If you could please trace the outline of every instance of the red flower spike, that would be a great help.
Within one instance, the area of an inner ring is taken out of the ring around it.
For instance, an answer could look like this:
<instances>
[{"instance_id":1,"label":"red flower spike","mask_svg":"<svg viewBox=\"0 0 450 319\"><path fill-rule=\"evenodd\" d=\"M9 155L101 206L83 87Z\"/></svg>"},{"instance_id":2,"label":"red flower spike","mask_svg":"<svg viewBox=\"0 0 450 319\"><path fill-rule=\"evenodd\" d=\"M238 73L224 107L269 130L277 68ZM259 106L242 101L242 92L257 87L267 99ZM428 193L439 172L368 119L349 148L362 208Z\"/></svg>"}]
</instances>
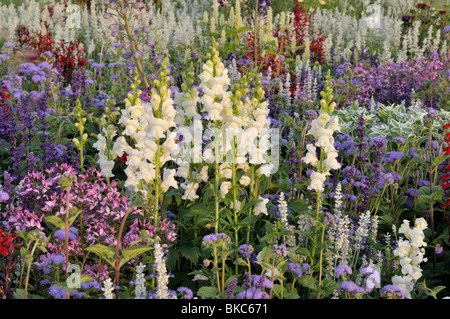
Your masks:
<instances>
[{"instance_id":1,"label":"red flower spike","mask_svg":"<svg viewBox=\"0 0 450 319\"><path fill-rule=\"evenodd\" d=\"M444 175L440 176L440 180L445 181L440 183L444 191L445 195L447 198L447 202L441 208L445 209L446 207L450 206L450 164L449 164L442 170L444 173ZM445 134L449 139L448 139L443 140L449 145L443 149L443 153L450 156L450 131ZM442 126L444 130L450 129L450 122Z\"/></svg>"}]
</instances>

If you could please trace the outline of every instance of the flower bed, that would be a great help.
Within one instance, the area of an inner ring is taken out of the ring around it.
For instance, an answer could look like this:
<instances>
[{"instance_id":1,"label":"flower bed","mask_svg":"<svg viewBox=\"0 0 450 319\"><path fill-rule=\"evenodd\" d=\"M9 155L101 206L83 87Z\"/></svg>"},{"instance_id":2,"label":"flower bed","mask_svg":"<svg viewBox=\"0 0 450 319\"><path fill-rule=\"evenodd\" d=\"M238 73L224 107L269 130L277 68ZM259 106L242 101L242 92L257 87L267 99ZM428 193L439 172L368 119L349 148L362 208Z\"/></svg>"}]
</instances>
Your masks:
<instances>
[{"instance_id":1,"label":"flower bed","mask_svg":"<svg viewBox=\"0 0 450 319\"><path fill-rule=\"evenodd\" d=\"M345 7L335 1L231 1L219 0L132 2L118 0L41 3L27 0L19 5L0 5L0 296L5 299L441 299L449 296L450 129L448 27L448 11L413 1L371 3L361 0Z\"/></svg>"}]
</instances>

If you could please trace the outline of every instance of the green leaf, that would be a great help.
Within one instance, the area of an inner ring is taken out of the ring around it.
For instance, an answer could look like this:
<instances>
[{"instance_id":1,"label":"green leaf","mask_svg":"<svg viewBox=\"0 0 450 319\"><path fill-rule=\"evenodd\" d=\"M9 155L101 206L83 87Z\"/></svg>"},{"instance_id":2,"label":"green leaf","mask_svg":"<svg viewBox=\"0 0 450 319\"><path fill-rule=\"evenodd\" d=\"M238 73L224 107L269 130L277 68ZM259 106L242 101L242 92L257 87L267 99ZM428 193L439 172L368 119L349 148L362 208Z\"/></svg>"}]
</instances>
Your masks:
<instances>
[{"instance_id":1,"label":"green leaf","mask_svg":"<svg viewBox=\"0 0 450 319\"><path fill-rule=\"evenodd\" d=\"M121 250L121 254L122 256L120 259L120 264L119 262L120 267L124 264L131 259L135 258L135 257L152 249L154 249L152 247L138 246L134 246Z\"/></svg>"},{"instance_id":2,"label":"green leaf","mask_svg":"<svg viewBox=\"0 0 450 319\"><path fill-rule=\"evenodd\" d=\"M293 292L291 293L285 294L284 297L286 299L300 299L300 297L297 292Z\"/></svg>"},{"instance_id":3,"label":"green leaf","mask_svg":"<svg viewBox=\"0 0 450 319\"><path fill-rule=\"evenodd\" d=\"M115 261L115 249L112 247L107 246L100 244L95 244L97 245L90 246L84 249L87 251L92 252L98 255L104 259L113 267L114 267Z\"/></svg>"},{"instance_id":4,"label":"green leaf","mask_svg":"<svg viewBox=\"0 0 450 319\"><path fill-rule=\"evenodd\" d=\"M197 247L185 246L181 246L177 248L180 253L185 257L191 261L192 263L196 263L199 255L200 255L200 249Z\"/></svg>"},{"instance_id":5,"label":"green leaf","mask_svg":"<svg viewBox=\"0 0 450 319\"><path fill-rule=\"evenodd\" d=\"M141 229L140 236L140 240L143 241L149 238L147 231L144 228L142 231Z\"/></svg>"},{"instance_id":6,"label":"green leaf","mask_svg":"<svg viewBox=\"0 0 450 319\"><path fill-rule=\"evenodd\" d=\"M388 225L391 225L393 223L394 219L391 215L387 214L386 214L384 215L383 215L381 219L382 219L382 222Z\"/></svg>"},{"instance_id":7,"label":"green leaf","mask_svg":"<svg viewBox=\"0 0 450 319\"><path fill-rule=\"evenodd\" d=\"M305 201L299 200L297 200L293 202L289 204L288 205L289 212L290 211L297 213L304 211L307 211L308 207L308 205Z\"/></svg>"},{"instance_id":8,"label":"green leaf","mask_svg":"<svg viewBox=\"0 0 450 319\"><path fill-rule=\"evenodd\" d=\"M74 207L74 208L71 209L71 214L70 212L68 222L69 226L71 226L75 220L82 211L83 210Z\"/></svg>"},{"instance_id":9,"label":"green leaf","mask_svg":"<svg viewBox=\"0 0 450 319\"><path fill-rule=\"evenodd\" d=\"M16 291L14 293L14 298L17 299L24 299L24 289L22 288L18 288L20 289L16 289ZM37 295L27 293L27 299L45 299L44 297Z\"/></svg>"},{"instance_id":10,"label":"green leaf","mask_svg":"<svg viewBox=\"0 0 450 319\"><path fill-rule=\"evenodd\" d=\"M273 250L269 247L264 247L261 251L261 259L264 260L268 259L269 258L273 255Z\"/></svg>"},{"instance_id":11,"label":"green leaf","mask_svg":"<svg viewBox=\"0 0 450 319\"><path fill-rule=\"evenodd\" d=\"M204 298L212 298L216 296L218 292L217 288L212 286L204 286L199 289L197 293L198 296Z\"/></svg>"},{"instance_id":12,"label":"green leaf","mask_svg":"<svg viewBox=\"0 0 450 319\"><path fill-rule=\"evenodd\" d=\"M56 228L61 229L65 229L65 222L60 218L56 216L47 216L43 218L45 219L44 220L49 223L55 226Z\"/></svg>"},{"instance_id":13,"label":"green leaf","mask_svg":"<svg viewBox=\"0 0 450 319\"><path fill-rule=\"evenodd\" d=\"M20 254L22 258L23 258L25 262L30 263L32 262L32 257L31 253L27 248L23 247L21 247L20 250Z\"/></svg>"},{"instance_id":14,"label":"green leaf","mask_svg":"<svg viewBox=\"0 0 450 319\"><path fill-rule=\"evenodd\" d=\"M309 275L303 275L299 280L300 284L305 287L314 290L318 289L317 288L317 280Z\"/></svg>"},{"instance_id":15,"label":"green leaf","mask_svg":"<svg viewBox=\"0 0 450 319\"><path fill-rule=\"evenodd\" d=\"M431 191L429 186L423 186L419 188L419 192L418 203L430 203L442 200L443 192L443 188L439 185L433 185L433 191L431 194L430 190Z\"/></svg>"},{"instance_id":16,"label":"green leaf","mask_svg":"<svg viewBox=\"0 0 450 319\"><path fill-rule=\"evenodd\" d=\"M321 286L322 290L323 297L325 297L331 294L336 290L339 288L339 284L335 281L331 279L324 279Z\"/></svg>"},{"instance_id":17,"label":"green leaf","mask_svg":"<svg viewBox=\"0 0 450 319\"><path fill-rule=\"evenodd\" d=\"M279 299L283 298L281 296L282 288L280 284L275 284L273 288L273 292L275 297Z\"/></svg>"},{"instance_id":18,"label":"green leaf","mask_svg":"<svg viewBox=\"0 0 450 319\"><path fill-rule=\"evenodd\" d=\"M246 226L250 226L254 225L257 218L258 217L252 214L247 216L242 220L241 225L245 227Z\"/></svg>"},{"instance_id":19,"label":"green leaf","mask_svg":"<svg viewBox=\"0 0 450 319\"><path fill-rule=\"evenodd\" d=\"M447 157L447 155L443 153L441 154L434 159L432 166L435 167L436 167L443 163Z\"/></svg>"}]
</instances>

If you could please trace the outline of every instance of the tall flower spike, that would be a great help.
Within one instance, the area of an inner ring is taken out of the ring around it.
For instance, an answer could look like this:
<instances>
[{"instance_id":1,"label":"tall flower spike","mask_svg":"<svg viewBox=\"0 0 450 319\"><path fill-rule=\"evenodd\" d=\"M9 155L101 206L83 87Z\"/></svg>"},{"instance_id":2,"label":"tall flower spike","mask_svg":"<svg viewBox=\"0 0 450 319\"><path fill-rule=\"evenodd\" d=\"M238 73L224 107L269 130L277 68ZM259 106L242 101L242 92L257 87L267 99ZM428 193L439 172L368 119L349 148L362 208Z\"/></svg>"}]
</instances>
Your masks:
<instances>
[{"instance_id":1,"label":"tall flower spike","mask_svg":"<svg viewBox=\"0 0 450 319\"><path fill-rule=\"evenodd\" d=\"M168 292L168 288L169 276L168 276L164 257L164 253L162 247L159 243L155 243L155 259L157 274L157 282L158 284L157 295L159 299L168 299L169 295Z\"/></svg>"},{"instance_id":2,"label":"tall flower spike","mask_svg":"<svg viewBox=\"0 0 450 319\"><path fill-rule=\"evenodd\" d=\"M144 299L146 294L145 279L144 270L145 266L141 263L136 267L135 288L135 299Z\"/></svg>"},{"instance_id":3,"label":"tall flower spike","mask_svg":"<svg viewBox=\"0 0 450 319\"><path fill-rule=\"evenodd\" d=\"M338 153L334 147L334 140L333 133L340 130L339 123L339 118L336 116L331 116L334 110L336 103L332 102L333 94L330 72L327 73L324 91L320 92L322 98L320 102L321 108L319 112L319 117L315 119L311 122L311 127L307 133L308 135L312 135L316 141L315 145L309 144L307 146L307 152L303 158L303 162L313 165L318 170L311 173L311 183L308 187L308 189L320 192L324 191L323 185L331 170L336 170L340 168L341 164L337 162ZM320 161L316 154L316 147L320 147Z\"/></svg>"}]
</instances>

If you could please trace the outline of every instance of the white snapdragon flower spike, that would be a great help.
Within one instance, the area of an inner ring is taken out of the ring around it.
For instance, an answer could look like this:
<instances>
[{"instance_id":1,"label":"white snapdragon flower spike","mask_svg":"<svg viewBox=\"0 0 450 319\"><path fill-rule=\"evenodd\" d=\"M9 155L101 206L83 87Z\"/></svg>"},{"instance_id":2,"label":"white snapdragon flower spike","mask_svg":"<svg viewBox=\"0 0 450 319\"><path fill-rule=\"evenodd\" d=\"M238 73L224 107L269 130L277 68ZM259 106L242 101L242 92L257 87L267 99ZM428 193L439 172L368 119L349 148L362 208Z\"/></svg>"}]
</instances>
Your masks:
<instances>
[{"instance_id":1,"label":"white snapdragon flower spike","mask_svg":"<svg viewBox=\"0 0 450 319\"><path fill-rule=\"evenodd\" d=\"M160 193L166 191L171 187L178 188L177 180L175 180L176 170L163 169L167 162L172 161L171 152L176 150L176 134L171 131L176 125L175 120L177 112L173 105L174 101L171 98L171 93L168 87L169 79L166 59L162 64L159 81L155 79L150 102L145 104L140 98L141 91L137 90L138 80L132 86L132 91L125 100L125 109L121 110L121 115L118 122L123 128L122 132L113 143L112 136L100 137L94 146L99 150L100 164L103 174L107 176L112 176L112 169L114 165L114 159L126 155L126 167L124 171L126 175L125 186L136 192L141 190L144 194L152 184L157 204ZM107 149L106 145L111 145L111 150Z\"/></svg>"},{"instance_id":2,"label":"white snapdragon flower spike","mask_svg":"<svg viewBox=\"0 0 450 319\"><path fill-rule=\"evenodd\" d=\"M315 167L315 171L310 175L311 182L307 189L309 189L320 193L324 191L323 185L326 180L326 176L330 175L331 170L337 170L342 166L337 160L338 154L334 146L334 139L333 135L335 131L340 131L339 122L339 118L336 116L331 116L336 102L331 102L332 98L331 79L330 75L328 74L324 92L320 92L323 98L320 102L322 107L320 110L319 116L311 122L311 126L307 133L308 135L312 135L316 141L315 145L309 144L306 147L307 151L302 161ZM316 152L317 148L320 148L321 155L318 159Z\"/></svg>"},{"instance_id":3,"label":"white snapdragon flower spike","mask_svg":"<svg viewBox=\"0 0 450 319\"><path fill-rule=\"evenodd\" d=\"M203 71L199 76L201 82L200 87L204 94L199 100L203 107L202 112L206 112L206 119L212 121L225 121L232 111L232 105L230 97L231 93L227 90L230 84L230 80L228 76L228 71L218 57L219 56L215 56L203 65Z\"/></svg>"},{"instance_id":4,"label":"white snapdragon flower spike","mask_svg":"<svg viewBox=\"0 0 450 319\"><path fill-rule=\"evenodd\" d=\"M316 151L317 149L313 144L309 143L306 147L307 151L306 155L303 158L303 162L307 164L310 164L315 167L319 162L319 160L316 155Z\"/></svg>"},{"instance_id":5,"label":"white snapdragon flower spike","mask_svg":"<svg viewBox=\"0 0 450 319\"><path fill-rule=\"evenodd\" d=\"M96 143L93 144L93 147L97 149L99 153L99 158L98 163L102 172L105 177L114 177L112 170L114 166L114 162L113 160L114 156L112 154L106 155L108 154L107 145L107 137L110 141L116 134L116 130L110 131L103 128L102 132L106 135L98 134L97 137L98 139Z\"/></svg>"},{"instance_id":6,"label":"white snapdragon flower spike","mask_svg":"<svg viewBox=\"0 0 450 319\"><path fill-rule=\"evenodd\" d=\"M269 200L268 198L264 198L260 196L257 198L261 201L257 203L254 208L254 214L257 215L261 214L268 215L267 207L266 206Z\"/></svg>"},{"instance_id":7,"label":"white snapdragon flower spike","mask_svg":"<svg viewBox=\"0 0 450 319\"><path fill-rule=\"evenodd\" d=\"M427 258L424 258L425 252L424 248L428 244L424 241L425 237L423 231L427 226L426 221L422 218L418 218L415 222L414 227L410 227L410 224L408 220L404 220L398 232L400 234L404 234L405 238L399 238L396 249L393 251L394 255L400 257L400 263L402 276L397 275L392 278L392 282L405 292L406 297L410 299L411 297L411 293L414 288L416 281L422 277L422 269L420 268L420 264L427 261Z\"/></svg>"},{"instance_id":8,"label":"white snapdragon flower spike","mask_svg":"<svg viewBox=\"0 0 450 319\"><path fill-rule=\"evenodd\" d=\"M163 173L163 181L161 186L163 190L163 191L167 191L170 187L172 187L176 189L178 188L178 184L176 180L175 181L176 169L170 169L164 168Z\"/></svg>"},{"instance_id":9,"label":"white snapdragon flower spike","mask_svg":"<svg viewBox=\"0 0 450 319\"><path fill-rule=\"evenodd\" d=\"M184 195L181 197L183 200L187 200L194 201L194 200L199 198L199 197L196 193L199 186L199 184L194 182L190 182L192 183L183 183L180 185L185 191Z\"/></svg>"},{"instance_id":10,"label":"white snapdragon flower spike","mask_svg":"<svg viewBox=\"0 0 450 319\"><path fill-rule=\"evenodd\" d=\"M224 182L223 181L220 187L220 194L222 198L224 198L231 188L232 186L231 182L227 181Z\"/></svg>"},{"instance_id":11,"label":"white snapdragon flower spike","mask_svg":"<svg viewBox=\"0 0 450 319\"><path fill-rule=\"evenodd\" d=\"M310 185L308 185L307 189L314 190L319 192L323 192L324 191L324 187L323 186L326 179L326 176L330 174L327 172L323 173L317 172L312 172L310 176L311 180L311 181Z\"/></svg>"}]
</instances>

